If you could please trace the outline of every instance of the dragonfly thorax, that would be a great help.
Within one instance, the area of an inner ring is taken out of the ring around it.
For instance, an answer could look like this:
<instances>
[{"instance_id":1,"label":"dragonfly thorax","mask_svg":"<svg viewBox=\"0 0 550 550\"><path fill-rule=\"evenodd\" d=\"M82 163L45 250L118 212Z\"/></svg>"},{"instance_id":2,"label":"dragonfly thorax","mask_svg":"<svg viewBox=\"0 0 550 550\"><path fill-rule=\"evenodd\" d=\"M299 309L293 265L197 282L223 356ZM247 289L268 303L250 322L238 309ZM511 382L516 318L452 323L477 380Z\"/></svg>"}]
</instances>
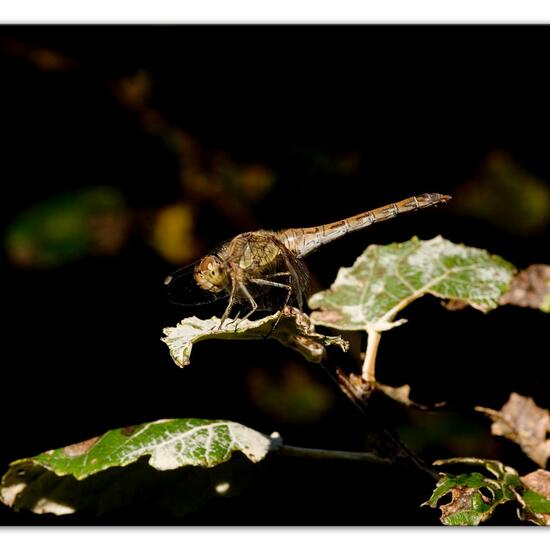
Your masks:
<instances>
[{"instance_id":1,"label":"dragonfly thorax","mask_svg":"<svg viewBox=\"0 0 550 550\"><path fill-rule=\"evenodd\" d=\"M199 287L205 290L216 293L221 291L227 287L229 283L229 276L222 260L214 255L207 255L195 267L194 277Z\"/></svg>"}]
</instances>

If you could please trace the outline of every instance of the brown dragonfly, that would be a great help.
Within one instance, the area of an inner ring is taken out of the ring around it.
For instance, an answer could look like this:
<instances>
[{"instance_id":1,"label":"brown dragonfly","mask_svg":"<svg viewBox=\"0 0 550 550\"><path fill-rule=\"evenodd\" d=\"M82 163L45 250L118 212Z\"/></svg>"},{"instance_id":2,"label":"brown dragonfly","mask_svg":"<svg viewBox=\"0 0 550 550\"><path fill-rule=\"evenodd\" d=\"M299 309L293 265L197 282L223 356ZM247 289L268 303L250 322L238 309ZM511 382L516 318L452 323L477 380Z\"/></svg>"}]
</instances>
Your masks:
<instances>
[{"instance_id":1,"label":"brown dragonfly","mask_svg":"<svg viewBox=\"0 0 550 550\"><path fill-rule=\"evenodd\" d=\"M256 311L282 310L294 300L302 311L307 292L309 280L308 271L302 259L324 245L349 233L392 218L402 213L414 211L448 201L450 196L437 193L426 193L378 208L335 222L314 227L287 229L277 231L261 230L240 234L222 244L194 264L178 270L165 279L169 300L174 303L184 305L197 305L211 302L227 297L228 303L220 322L220 329L236 305L247 308L247 312L239 321L246 319ZM232 322L237 323L241 310Z\"/></svg>"}]
</instances>

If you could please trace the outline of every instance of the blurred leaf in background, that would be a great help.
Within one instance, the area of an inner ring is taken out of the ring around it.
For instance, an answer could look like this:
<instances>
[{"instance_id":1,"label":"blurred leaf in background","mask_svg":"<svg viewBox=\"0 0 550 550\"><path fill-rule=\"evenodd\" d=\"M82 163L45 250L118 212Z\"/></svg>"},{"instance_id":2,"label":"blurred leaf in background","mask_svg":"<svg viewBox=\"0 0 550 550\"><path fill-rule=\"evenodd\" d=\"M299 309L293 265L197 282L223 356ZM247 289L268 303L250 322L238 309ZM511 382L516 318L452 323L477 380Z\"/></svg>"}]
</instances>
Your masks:
<instances>
[{"instance_id":1,"label":"blurred leaf in background","mask_svg":"<svg viewBox=\"0 0 550 550\"><path fill-rule=\"evenodd\" d=\"M550 224L550 185L542 179L528 172L503 151L494 151L486 159L477 177L459 187L453 194L453 207L461 214L481 219L509 233L524 236L532 236L544 230Z\"/></svg>"},{"instance_id":2,"label":"blurred leaf in background","mask_svg":"<svg viewBox=\"0 0 550 550\"><path fill-rule=\"evenodd\" d=\"M179 179L185 200L195 203L206 202L219 212L221 216L239 228L250 229L257 227L257 223L250 211L250 206L261 200L274 185L275 175L271 169L258 163L241 163L234 160L229 153L221 150L209 149L202 145L197 138L171 121L158 109L153 106L153 78L146 70L142 69L115 82L113 89L115 94L123 107L135 113L144 132L159 137L170 152L176 156L179 166Z\"/></svg>"},{"instance_id":3,"label":"blurred leaf in background","mask_svg":"<svg viewBox=\"0 0 550 550\"><path fill-rule=\"evenodd\" d=\"M356 150L341 151L337 152L324 148L322 149L310 147L303 145L294 145L292 152L292 156L293 164L302 167L302 171L310 178L332 176L343 176L356 175L359 171L363 161L361 153Z\"/></svg>"},{"instance_id":4,"label":"blurred leaf in background","mask_svg":"<svg viewBox=\"0 0 550 550\"><path fill-rule=\"evenodd\" d=\"M198 241L194 234L194 221L192 204L187 203L180 203L165 207L157 212L150 237L151 246L162 256L169 261L175 264L183 264L188 263L197 257L201 251Z\"/></svg>"},{"instance_id":5,"label":"blurred leaf in background","mask_svg":"<svg viewBox=\"0 0 550 550\"><path fill-rule=\"evenodd\" d=\"M76 260L90 254L101 255L114 255L125 245L129 234L130 218L124 197L118 190L108 187L97 187L55 196L31 207L21 213L8 227L4 236L4 241L8 258L12 264L22 268L53 268L68 262Z\"/></svg>"},{"instance_id":6,"label":"blurred leaf in background","mask_svg":"<svg viewBox=\"0 0 550 550\"><path fill-rule=\"evenodd\" d=\"M11 57L22 59L29 63L40 70L48 72L57 72L71 70L75 69L78 65L74 60L58 51L41 46L37 46L32 44L9 38L7 38L1 41L1 48L5 53Z\"/></svg>"},{"instance_id":7,"label":"blurred leaf in background","mask_svg":"<svg viewBox=\"0 0 550 550\"><path fill-rule=\"evenodd\" d=\"M165 259L176 265L188 263L204 252L206 247L196 236L197 216L203 204L207 204L219 213L220 217L242 229L253 228L258 225L249 208L264 197L274 185L275 177L272 170L258 163L236 163L226 151L210 150L184 129L173 123L152 105L154 81L148 70L140 69L131 74L117 79L109 87L122 107L135 114L144 133L159 137L162 143L177 159L183 202L169 204L152 214L153 224L147 224L143 237ZM23 212L8 228L4 240L11 263L19 267L52 268L91 254L112 255L120 251L127 240L130 214L124 207L124 196L114 188L101 188L82 190L51 198ZM71 58L53 50L10 39L2 41L2 48L9 56L22 59L42 71L64 71L79 65Z\"/></svg>"},{"instance_id":8,"label":"blurred leaf in background","mask_svg":"<svg viewBox=\"0 0 550 550\"><path fill-rule=\"evenodd\" d=\"M436 414L428 414L412 409L407 412L407 420L400 428L400 434L405 442L421 454L430 453L434 455L444 452L450 455L457 455L461 453L471 455L490 455L498 449L499 445L493 438L489 437L487 431L481 422L473 423L472 419L453 411L440 411Z\"/></svg>"},{"instance_id":9,"label":"blurred leaf in background","mask_svg":"<svg viewBox=\"0 0 550 550\"><path fill-rule=\"evenodd\" d=\"M252 369L248 372L247 382L251 402L259 409L277 421L291 423L312 423L318 421L334 404L334 396L326 387L317 382L306 367L293 361L287 363L275 374L268 370L260 367Z\"/></svg>"}]
</instances>

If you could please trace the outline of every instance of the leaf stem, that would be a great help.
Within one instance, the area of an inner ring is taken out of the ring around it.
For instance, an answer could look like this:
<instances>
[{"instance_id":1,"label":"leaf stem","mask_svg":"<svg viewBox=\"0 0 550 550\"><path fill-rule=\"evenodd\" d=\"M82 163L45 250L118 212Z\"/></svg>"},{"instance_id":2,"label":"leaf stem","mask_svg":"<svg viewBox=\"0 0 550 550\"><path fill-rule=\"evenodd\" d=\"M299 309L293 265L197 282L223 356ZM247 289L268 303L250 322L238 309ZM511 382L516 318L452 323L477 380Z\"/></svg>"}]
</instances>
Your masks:
<instances>
[{"instance_id":1,"label":"leaf stem","mask_svg":"<svg viewBox=\"0 0 550 550\"><path fill-rule=\"evenodd\" d=\"M374 453L368 452L357 452L337 450L332 450L309 448L291 446L287 445L283 445L279 451L283 455L298 458L330 459L369 462L368 463L389 465L393 463L393 460L382 457Z\"/></svg>"},{"instance_id":2,"label":"leaf stem","mask_svg":"<svg viewBox=\"0 0 550 550\"><path fill-rule=\"evenodd\" d=\"M371 328L367 328L368 339L364 362L362 368L362 377L369 385L376 385L376 378L375 373L377 352L381 337L381 333Z\"/></svg>"}]
</instances>

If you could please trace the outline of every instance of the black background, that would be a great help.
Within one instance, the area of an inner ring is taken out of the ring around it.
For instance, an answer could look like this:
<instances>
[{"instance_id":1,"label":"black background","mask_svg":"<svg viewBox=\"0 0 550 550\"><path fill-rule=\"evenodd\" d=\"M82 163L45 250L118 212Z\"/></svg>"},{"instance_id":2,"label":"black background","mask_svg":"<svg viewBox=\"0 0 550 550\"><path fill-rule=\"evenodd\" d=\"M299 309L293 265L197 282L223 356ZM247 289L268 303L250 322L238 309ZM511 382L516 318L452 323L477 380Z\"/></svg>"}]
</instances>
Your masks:
<instances>
[{"instance_id":1,"label":"black background","mask_svg":"<svg viewBox=\"0 0 550 550\"><path fill-rule=\"evenodd\" d=\"M180 197L176 163L159 141L141 132L134 118L117 104L109 88L110 81L145 67L154 80L154 101L167 117L196 136L204 146L229 151L236 159L269 165L277 175L277 185L252 213L261 228L316 225L423 192L452 193L463 181L474 177L487 154L496 149L507 151L523 168L550 181L550 107L547 75L548 27L424 26L108 26L2 27L0 36L54 49L79 61L76 72L46 73L4 52L0 58L1 222L3 231L19 211L56 193L87 185L111 185L123 190L132 208L159 207ZM165 302L162 280L174 268L137 238L115 258L89 258L49 271L24 270L2 264L2 379L0 461L4 471L10 461L90 437L111 428L166 417L230 418L267 433L278 430L289 444L355 450L362 449L361 419L317 366L309 366L315 378L336 395L334 410L315 425L282 424L252 407L243 384L247 370L258 365L275 372L292 352L271 342L249 343L214 342L196 348L192 366L182 371L174 366L160 338L163 327L180 319L181 311ZM548 408L547 319L536 311L502 308L486 316L472 310L450 313L431 298L414 303L405 315L411 322L384 336L380 352L379 378L392 385L411 383L418 401L445 401L474 426L488 431L488 423L470 411L475 404L499 408L512 390L530 396ZM418 506L429 496L430 485L397 468L274 459L273 472L239 498L218 500L179 521L159 511L121 511L98 519L85 515L54 519L0 509L2 524L306 524L321 525L437 524L437 513ZM369 242L384 243L440 234L453 241L489 249L521 267L534 263L550 263L547 230L526 238L440 207L376 227L327 247L307 261L319 285L330 285L340 265L350 265ZM347 177L315 171L304 150L330 156L353 150L361 155L360 171ZM211 212L204 213L199 230L210 246L238 232ZM480 449L527 471L535 468L510 443L482 443ZM389 424L399 427L413 420L395 405L383 409ZM450 446L445 439L422 450L427 461L446 456ZM434 420L432 414L413 417L420 429Z\"/></svg>"}]
</instances>

